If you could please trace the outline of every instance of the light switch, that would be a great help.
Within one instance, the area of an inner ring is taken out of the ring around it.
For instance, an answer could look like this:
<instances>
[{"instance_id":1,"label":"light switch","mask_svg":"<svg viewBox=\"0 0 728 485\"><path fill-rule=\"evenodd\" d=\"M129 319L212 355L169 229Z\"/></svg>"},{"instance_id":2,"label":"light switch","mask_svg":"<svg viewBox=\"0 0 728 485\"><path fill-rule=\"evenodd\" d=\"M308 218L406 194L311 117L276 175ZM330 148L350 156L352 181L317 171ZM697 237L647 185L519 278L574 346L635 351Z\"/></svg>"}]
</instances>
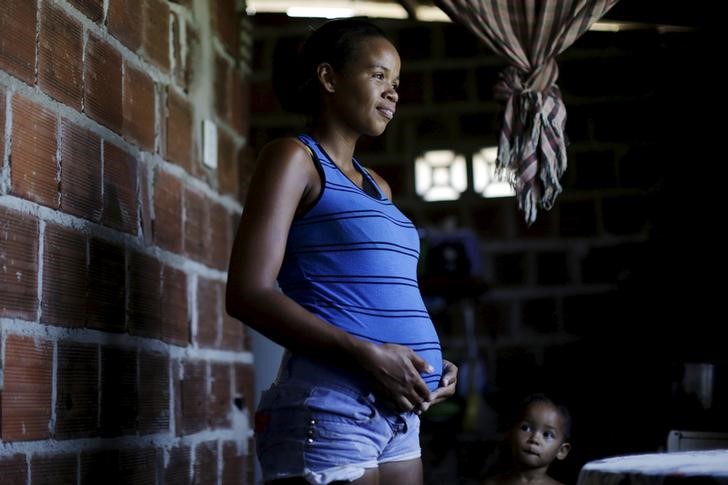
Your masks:
<instances>
[{"instance_id":1,"label":"light switch","mask_svg":"<svg viewBox=\"0 0 728 485\"><path fill-rule=\"evenodd\" d=\"M202 133L203 157L203 162L206 167L213 169L217 168L217 129L215 123L208 119L203 120Z\"/></svg>"}]
</instances>

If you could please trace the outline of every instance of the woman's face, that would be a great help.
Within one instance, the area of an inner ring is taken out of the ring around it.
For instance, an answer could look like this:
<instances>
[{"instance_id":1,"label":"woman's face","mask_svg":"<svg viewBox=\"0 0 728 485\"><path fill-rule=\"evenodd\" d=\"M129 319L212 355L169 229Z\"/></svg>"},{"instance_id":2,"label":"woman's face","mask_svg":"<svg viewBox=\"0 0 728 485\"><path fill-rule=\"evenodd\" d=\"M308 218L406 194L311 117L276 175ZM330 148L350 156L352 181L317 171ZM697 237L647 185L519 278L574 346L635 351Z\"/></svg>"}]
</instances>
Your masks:
<instances>
[{"instance_id":1,"label":"woman's face","mask_svg":"<svg viewBox=\"0 0 728 485\"><path fill-rule=\"evenodd\" d=\"M395 114L398 95L396 91L399 81L401 63L398 52L388 40L380 37L369 37L360 42L351 60L341 69L333 73L333 91L330 98L330 114L340 119L350 129L359 134L377 136L381 134Z\"/></svg>"}]
</instances>

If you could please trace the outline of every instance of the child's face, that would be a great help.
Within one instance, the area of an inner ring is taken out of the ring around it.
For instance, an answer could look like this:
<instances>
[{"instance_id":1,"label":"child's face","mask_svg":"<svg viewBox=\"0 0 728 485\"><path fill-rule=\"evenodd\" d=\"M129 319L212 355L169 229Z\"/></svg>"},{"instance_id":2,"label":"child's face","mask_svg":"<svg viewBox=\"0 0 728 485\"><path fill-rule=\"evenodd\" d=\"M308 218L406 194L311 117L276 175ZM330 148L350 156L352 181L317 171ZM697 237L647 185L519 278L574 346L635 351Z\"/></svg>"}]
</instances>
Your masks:
<instances>
[{"instance_id":1,"label":"child's face","mask_svg":"<svg viewBox=\"0 0 728 485\"><path fill-rule=\"evenodd\" d=\"M570 444L565 442L563 417L556 407L549 403L540 401L534 401L528 405L520 421L513 430L511 439L513 455L519 465L529 468L538 468L547 467L555 458L564 459L569 452Z\"/></svg>"}]
</instances>

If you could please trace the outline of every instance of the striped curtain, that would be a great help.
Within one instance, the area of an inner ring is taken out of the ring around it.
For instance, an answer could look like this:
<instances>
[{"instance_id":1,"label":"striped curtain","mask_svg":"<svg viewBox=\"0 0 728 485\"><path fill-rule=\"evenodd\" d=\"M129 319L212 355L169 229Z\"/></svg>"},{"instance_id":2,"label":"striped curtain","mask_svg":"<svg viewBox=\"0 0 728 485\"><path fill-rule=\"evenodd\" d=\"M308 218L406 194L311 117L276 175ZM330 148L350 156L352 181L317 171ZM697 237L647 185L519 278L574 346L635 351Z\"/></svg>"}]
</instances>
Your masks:
<instances>
[{"instance_id":1,"label":"striped curtain","mask_svg":"<svg viewBox=\"0 0 728 485\"><path fill-rule=\"evenodd\" d=\"M474 33L495 53L507 59L510 65L501 74L501 81L494 87L495 98L505 102L504 118L500 135L497 165L515 187L519 204L529 225L535 222L538 208L550 209L562 188L559 181L567 166L565 128L566 112L557 84L558 68L555 58L610 9L618 0L435 0L436 4L455 22L462 24Z\"/></svg>"}]
</instances>

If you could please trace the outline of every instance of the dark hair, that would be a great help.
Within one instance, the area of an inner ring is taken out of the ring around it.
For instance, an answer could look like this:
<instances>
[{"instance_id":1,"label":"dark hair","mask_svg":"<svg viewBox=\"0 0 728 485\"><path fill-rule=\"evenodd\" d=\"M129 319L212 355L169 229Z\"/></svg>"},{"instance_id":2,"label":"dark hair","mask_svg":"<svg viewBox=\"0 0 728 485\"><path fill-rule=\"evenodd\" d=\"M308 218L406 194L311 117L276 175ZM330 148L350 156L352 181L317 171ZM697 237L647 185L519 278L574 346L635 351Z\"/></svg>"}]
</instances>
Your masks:
<instances>
[{"instance_id":1,"label":"dark hair","mask_svg":"<svg viewBox=\"0 0 728 485\"><path fill-rule=\"evenodd\" d=\"M516 423L523 418L525 412L529 405L535 402L541 402L546 403L554 407L562 417L564 425L563 434L564 432L564 437L563 441L569 441L571 437L572 423L572 417L567 407L563 404L554 400L542 393L532 393L525 397L518 409L513 421Z\"/></svg>"},{"instance_id":2,"label":"dark hair","mask_svg":"<svg viewBox=\"0 0 728 485\"><path fill-rule=\"evenodd\" d=\"M386 38L386 34L377 26L364 20L354 19L331 20L313 31L301 46L300 44L293 48L290 44L278 43L274 54L272 78L274 92L282 107L289 112L311 115L317 114L319 106L319 84L317 80L317 67L322 63L328 63L335 69L341 69L351 60L363 40L373 37Z\"/></svg>"}]
</instances>

